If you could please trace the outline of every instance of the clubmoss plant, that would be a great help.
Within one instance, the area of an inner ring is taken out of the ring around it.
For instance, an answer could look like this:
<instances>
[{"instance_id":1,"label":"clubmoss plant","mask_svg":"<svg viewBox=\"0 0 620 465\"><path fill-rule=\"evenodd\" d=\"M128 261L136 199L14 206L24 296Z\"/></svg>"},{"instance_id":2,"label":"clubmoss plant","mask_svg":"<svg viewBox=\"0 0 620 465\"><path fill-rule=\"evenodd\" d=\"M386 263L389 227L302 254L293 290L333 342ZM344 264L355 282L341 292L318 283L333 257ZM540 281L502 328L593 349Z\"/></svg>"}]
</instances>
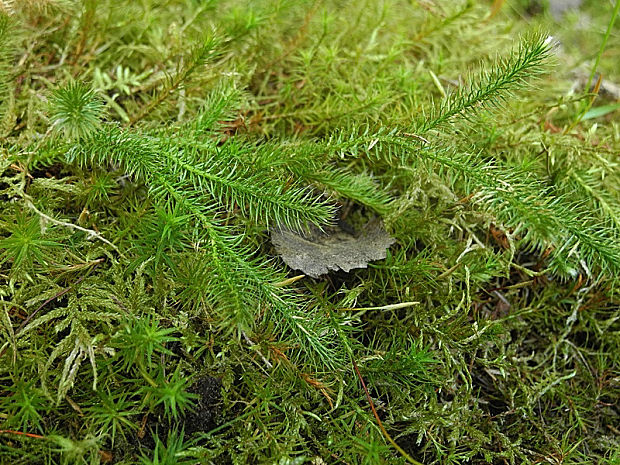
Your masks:
<instances>
[{"instance_id":1,"label":"clubmoss plant","mask_svg":"<svg viewBox=\"0 0 620 465\"><path fill-rule=\"evenodd\" d=\"M613 22L618 8L592 1L555 23L541 2L410 1L150 1L0 1L0 455L2 463L301 464L616 463L619 353L617 292L620 273L619 132L615 102L601 86L620 82ZM336 228L357 232L370 220L379 219L395 241L384 258L359 269L312 278L286 267L269 239L275 229ZM582 78L599 75L596 88L581 84ZM582 15L588 15L592 27L580 27Z\"/></svg>"}]
</instances>

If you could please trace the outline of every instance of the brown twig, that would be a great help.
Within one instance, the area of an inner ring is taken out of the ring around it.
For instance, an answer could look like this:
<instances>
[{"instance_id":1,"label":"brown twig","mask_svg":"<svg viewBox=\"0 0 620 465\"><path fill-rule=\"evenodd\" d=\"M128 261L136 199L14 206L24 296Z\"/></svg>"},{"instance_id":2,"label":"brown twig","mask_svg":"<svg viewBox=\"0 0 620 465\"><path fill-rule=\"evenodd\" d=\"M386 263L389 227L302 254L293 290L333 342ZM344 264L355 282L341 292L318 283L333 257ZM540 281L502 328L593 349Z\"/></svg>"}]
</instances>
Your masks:
<instances>
[{"instance_id":1,"label":"brown twig","mask_svg":"<svg viewBox=\"0 0 620 465\"><path fill-rule=\"evenodd\" d=\"M41 435L36 434L32 433L27 433L18 431L10 430L6 430L2 429L1 431L0 429L0 434L11 434L24 436L32 438L43 439L47 439L47 438Z\"/></svg>"},{"instance_id":2,"label":"brown twig","mask_svg":"<svg viewBox=\"0 0 620 465\"><path fill-rule=\"evenodd\" d=\"M395 442L384 427L382 422L379 417L371 397L361 374L355 360L351 358L353 365L355 371L361 383L365 393L367 399L369 403L373 414L383 435L402 456L410 463L417 465L424 465L421 463L414 459Z\"/></svg>"}]
</instances>

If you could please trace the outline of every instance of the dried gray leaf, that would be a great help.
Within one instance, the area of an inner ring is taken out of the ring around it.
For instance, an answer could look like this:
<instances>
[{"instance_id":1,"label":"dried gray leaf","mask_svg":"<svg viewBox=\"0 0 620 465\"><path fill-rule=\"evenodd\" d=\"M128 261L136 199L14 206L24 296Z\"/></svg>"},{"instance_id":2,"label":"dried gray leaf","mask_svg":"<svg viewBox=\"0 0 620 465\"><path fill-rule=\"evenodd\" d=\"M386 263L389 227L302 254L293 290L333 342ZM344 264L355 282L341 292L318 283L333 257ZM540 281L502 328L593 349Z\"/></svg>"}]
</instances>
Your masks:
<instances>
[{"instance_id":1,"label":"dried gray leaf","mask_svg":"<svg viewBox=\"0 0 620 465\"><path fill-rule=\"evenodd\" d=\"M346 272L356 268L366 268L369 262L386 258L386 249L396 241L385 230L380 221L371 221L363 228L362 232L356 235L351 234L339 228L330 228L323 232L314 227L302 234L286 229L275 230L271 232L271 240L277 252L288 266L296 270L300 270L307 275L316 278L331 271L342 270Z\"/></svg>"}]
</instances>

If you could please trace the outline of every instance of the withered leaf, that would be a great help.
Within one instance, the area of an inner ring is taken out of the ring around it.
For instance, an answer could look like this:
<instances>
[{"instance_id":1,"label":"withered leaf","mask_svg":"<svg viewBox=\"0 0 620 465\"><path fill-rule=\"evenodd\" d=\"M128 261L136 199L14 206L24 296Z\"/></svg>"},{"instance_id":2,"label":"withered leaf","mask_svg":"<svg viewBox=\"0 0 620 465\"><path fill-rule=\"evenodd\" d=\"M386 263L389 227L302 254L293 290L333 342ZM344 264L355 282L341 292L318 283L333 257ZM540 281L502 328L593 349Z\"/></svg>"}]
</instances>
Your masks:
<instances>
[{"instance_id":1,"label":"withered leaf","mask_svg":"<svg viewBox=\"0 0 620 465\"><path fill-rule=\"evenodd\" d=\"M374 220L366 224L359 234L351 234L338 227L329 228L323 231L313 227L301 234L287 229L277 229L271 232L271 240L277 252L288 266L296 270L300 270L307 275L316 278L331 271L342 270L346 272L356 268L366 268L370 261L384 259L386 255L387 248L394 243L395 239L388 234L380 221Z\"/></svg>"}]
</instances>

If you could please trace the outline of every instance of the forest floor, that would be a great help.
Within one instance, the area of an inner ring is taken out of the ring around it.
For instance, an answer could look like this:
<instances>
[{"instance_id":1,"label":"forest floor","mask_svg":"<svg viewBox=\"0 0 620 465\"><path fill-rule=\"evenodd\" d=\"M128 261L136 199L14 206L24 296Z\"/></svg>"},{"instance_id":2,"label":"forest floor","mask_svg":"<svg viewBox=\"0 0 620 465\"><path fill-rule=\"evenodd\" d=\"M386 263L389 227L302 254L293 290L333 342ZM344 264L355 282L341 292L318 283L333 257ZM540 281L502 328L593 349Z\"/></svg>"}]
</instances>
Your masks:
<instances>
[{"instance_id":1,"label":"forest floor","mask_svg":"<svg viewBox=\"0 0 620 465\"><path fill-rule=\"evenodd\" d=\"M0 2L0 459L2 464L494 464L620 464L620 228L620 39L617 2L603 0L552 2L533 0L366 0L203 0L6 0Z\"/></svg>"}]
</instances>

